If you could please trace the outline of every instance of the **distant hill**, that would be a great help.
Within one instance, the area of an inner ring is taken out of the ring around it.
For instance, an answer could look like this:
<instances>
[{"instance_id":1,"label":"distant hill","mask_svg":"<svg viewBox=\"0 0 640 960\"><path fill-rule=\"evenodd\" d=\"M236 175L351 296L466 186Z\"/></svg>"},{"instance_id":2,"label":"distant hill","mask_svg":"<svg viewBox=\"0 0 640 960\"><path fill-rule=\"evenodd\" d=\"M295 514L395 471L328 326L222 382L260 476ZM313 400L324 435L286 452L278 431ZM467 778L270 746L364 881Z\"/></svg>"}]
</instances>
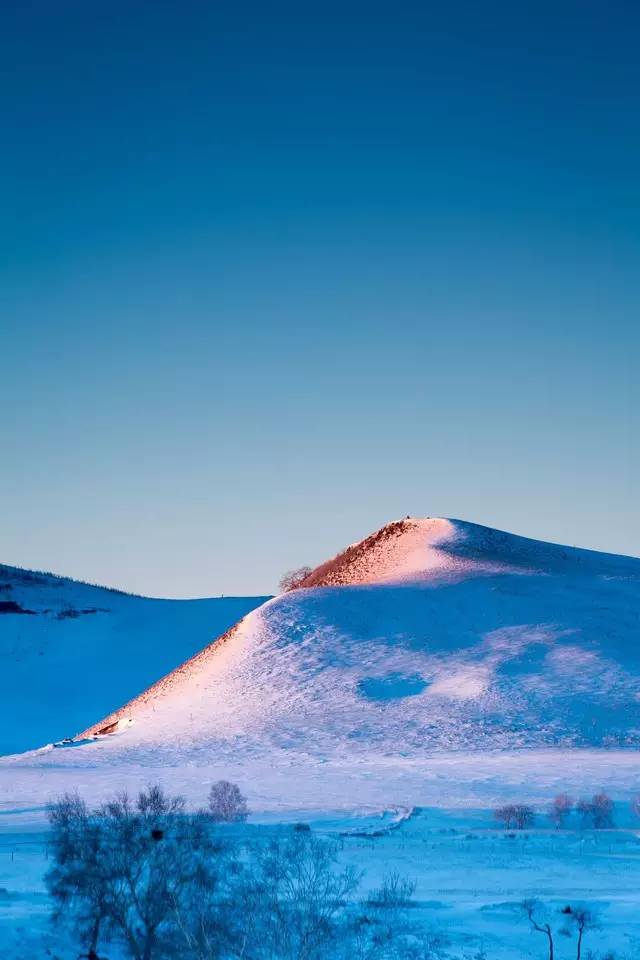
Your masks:
<instances>
[{"instance_id":1,"label":"distant hill","mask_svg":"<svg viewBox=\"0 0 640 960\"><path fill-rule=\"evenodd\" d=\"M140 597L47 574L0 564L0 754L20 752L68 736L137 693L206 644L267 598L230 598L195 600L158 600Z\"/></svg>"}]
</instances>

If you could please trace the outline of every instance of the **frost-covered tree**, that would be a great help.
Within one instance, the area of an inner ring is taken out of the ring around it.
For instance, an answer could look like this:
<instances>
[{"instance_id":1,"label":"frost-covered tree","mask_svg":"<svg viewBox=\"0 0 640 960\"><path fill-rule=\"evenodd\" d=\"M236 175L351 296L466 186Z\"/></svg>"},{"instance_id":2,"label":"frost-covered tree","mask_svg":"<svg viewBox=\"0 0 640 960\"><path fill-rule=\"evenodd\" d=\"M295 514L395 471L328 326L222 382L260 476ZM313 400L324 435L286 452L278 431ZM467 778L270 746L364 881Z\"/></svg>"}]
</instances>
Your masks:
<instances>
[{"instance_id":1,"label":"frost-covered tree","mask_svg":"<svg viewBox=\"0 0 640 960\"><path fill-rule=\"evenodd\" d=\"M97 960L97 950L106 937L116 937L127 956L135 960L324 960L419 960L436 956L436 940L409 923L407 916L414 885L393 873L361 903L354 898L361 876L351 867L338 864L339 845L316 837L308 830L289 829L274 836L257 834L250 844L239 834L218 829L206 813L188 814L181 799L167 796L159 787L149 787L134 800L122 793L91 812L77 797L64 796L51 810L53 865L47 880L56 905L55 919L71 921L90 960Z\"/></svg>"},{"instance_id":2,"label":"frost-covered tree","mask_svg":"<svg viewBox=\"0 0 640 960\"><path fill-rule=\"evenodd\" d=\"M99 819L92 815L85 804L77 795L65 794L49 808L49 820L51 828L50 845L53 862L44 879L54 905L53 918L57 923L69 918L87 957L96 960L100 936L107 923L110 904L109 871L103 855L104 837Z\"/></svg>"},{"instance_id":3,"label":"frost-covered tree","mask_svg":"<svg viewBox=\"0 0 640 960\"><path fill-rule=\"evenodd\" d=\"M208 797L210 815L215 822L243 822L248 817L248 809L246 799L236 784L224 780L220 780L212 785Z\"/></svg>"},{"instance_id":4,"label":"frost-covered tree","mask_svg":"<svg viewBox=\"0 0 640 960\"><path fill-rule=\"evenodd\" d=\"M183 799L167 797L159 787L141 792L134 804L126 794L122 794L99 809L104 824L107 856L112 879L110 892L109 925L123 937L133 960L150 960L165 953L175 936L174 915L177 906L195 890L206 887L216 854L217 844L204 817L185 815Z\"/></svg>"},{"instance_id":5,"label":"frost-covered tree","mask_svg":"<svg viewBox=\"0 0 640 960\"><path fill-rule=\"evenodd\" d=\"M212 835L209 821L201 815L190 816L183 813L183 800L166 796L160 788L153 787L141 792L135 802L123 793L90 813L78 798L63 797L52 809L50 817L52 823L54 864L46 879L56 906L55 916L59 921L68 916L88 947L88 956L94 956L101 936L114 934L122 939L132 960L154 960L167 954L178 936L174 916L179 905L211 885L219 844Z\"/></svg>"},{"instance_id":6,"label":"frost-covered tree","mask_svg":"<svg viewBox=\"0 0 640 960\"><path fill-rule=\"evenodd\" d=\"M239 860L239 846L218 840L205 858L204 868L196 882L190 884L174 901L172 918L174 929L172 956L185 960L230 960L236 958L251 959L246 952L247 939L245 932L246 919L238 907L239 891L244 873L248 868L247 864Z\"/></svg>"},{"instance_id":7,"label":"frost-covered tree","mask_svg":"<svg viewBox=\"0 0 640 960\"><path fill-rule=\"evenodd\" d=\"M240 889L238 904L245 919L245 955L253 960L317 960L336 955L343 931L344 915L348 899L355 892L360 878L352 866L337 868L338 847L334 843L316 838L312 834L292 832L252 848L249 868Z\"/></svg>"},{"instance_id":8,"label":"frost-covered tree","mask_svg":"<svg viewBox=\"0 0 640 960\"><path fill-rule=\"evenodd\" d=\"M337 844L314 836L311 832L293 830L268 839L259 838L245 847L240 856L232 857L218 876L217 884L185 905L177 918L178 927L184 937L185 949L179 956L191 960L357 960L424 960L435 957L435 939L407 922L406 915L414 886L395 873L384 879L381 887L361 903L354 898L360 877L352 867L339 867Z\"/></svg>"}]
</instances>

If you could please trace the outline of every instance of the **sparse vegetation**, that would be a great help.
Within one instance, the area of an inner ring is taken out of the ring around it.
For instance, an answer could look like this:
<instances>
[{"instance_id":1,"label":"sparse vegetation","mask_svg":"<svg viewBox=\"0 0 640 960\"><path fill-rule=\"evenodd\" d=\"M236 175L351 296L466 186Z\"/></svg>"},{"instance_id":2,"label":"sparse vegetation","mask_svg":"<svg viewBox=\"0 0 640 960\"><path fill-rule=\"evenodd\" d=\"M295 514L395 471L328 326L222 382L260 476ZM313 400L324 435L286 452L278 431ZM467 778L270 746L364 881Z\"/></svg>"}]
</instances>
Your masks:
<instances>
[{"instance_id":1,"label":"sparse vegetation","mask_svg":"<svg viewBox=\"0 0 640 960\"><path fill-rule=\"evenodd\" d=\"M124 596L142 598L142 595L121 589L102 585L80 579L63 576L47 571L31 570L4 564L0 564L0 581L7 582L11 584L21 584L41 586L58 585L75 585L88 586L103 591Z\"/></svg>"},{"instance_id":2,"label":"sparse vegetation","mask_svg":"<svg viewBox=\"0 0 640 960\"><path fill-rule=\"evenodd\" d=\"M394 871L385 877L381 887L373 890L370 894L367 902L371 906L395 909L405 909L409 906L415 890L415 884Z\"/></svg>"},{"instance_id":3,"label":"sparse vegetation","mask_svg":"<svg viewBox=\"0 0 640 960\"><path fill-rule=\"evenodd\" d=\"M279 586L281 593L289 592L300 587L302 583L312 571L312 568L308 566L303 566L289 571L284 574L280 580Z\"/></svg>"}]
</instances>

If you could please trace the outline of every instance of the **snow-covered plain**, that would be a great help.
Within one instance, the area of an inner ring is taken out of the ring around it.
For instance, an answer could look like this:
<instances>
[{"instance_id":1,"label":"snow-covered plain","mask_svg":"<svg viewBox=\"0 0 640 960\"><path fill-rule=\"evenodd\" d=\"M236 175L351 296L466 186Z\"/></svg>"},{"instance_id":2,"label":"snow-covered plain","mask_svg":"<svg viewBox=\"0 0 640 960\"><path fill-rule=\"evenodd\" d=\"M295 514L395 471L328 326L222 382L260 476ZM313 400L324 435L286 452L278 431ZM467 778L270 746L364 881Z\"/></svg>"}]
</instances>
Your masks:
<instances>
[{"instance_id":1,"label":"snow-covered plain","mask_svg":"<svg viewBox=\"0 0 640 960\"><path fill-rule=\"evenodd\" d=\"M626 812L629 798L640 791L640 561L533 541L462 522L429 518L393 523L319 567L299 589L254 608L217 640L120 708L95 711L89 723L75 726L77 735L94 734L108 726L117 732L71 749L43 748L0 759L0 800L13 830L42 830L44 803L72 785L92 802L125 787L132 791L155 781L201 805L212 782L224 776L241 784L256 820L312 819L322 830L351 828L381 809L429 808L383 838L345 840L344 856L354 858L374 885L383 871L396 867L416 880L423 921L451 938L451 956L472 958L482 950L491 958L544 956L544 947L517 916L516 902L535 894L555 909L565 900L596 904L606 921L591 945L634 957L633 938L640 939L636 892L640 869L638 838L627 813L623 832L553 834L543 830L515 840L491 829L490 810L498 801L530 801L541 810L560 790L586 797L605 787ZM557 956L575 956L575 945L563 940ZM16 868L10 868L0 883L10 889ZM43 735L42 744L61 734Z\"/></svg>"},{"instance_id":2,"label":"snow-covered plain","mask_svg":"<svg viewBox=\"0 0 640 960\"><path fill-rule=\"evenodd\" d=\"M596 915L600 926L585 936L583 955L601 960L608 955L620 960L634 960L640 951L640 920L638 916L638 889L640 885L640 835L626 823L624 829L590 831L550 829L541 816L538 828L516 835L496 830L489 812L481 810L452 811L423 808L391 830L393 818L367 815L356 819L330 813L308 819L315 833L339 838L343 846L339 859L364 872L360 896L379 885L384 875L395 871L417 883L412 918L432 935L440 950L432 956L462 960L543 960L546 956L546 940L531 932L519 906L526 897L538 898L555 934L557 960L572 960L576 955L576 938L561 935L565 919L559 911L568 904L588 906ZM32 960L44 956L76 960L79 947L64 931L49 924L49 904L42 876L47 868L47 836L36 813L5 810L0 838L0 955L8 960ZM252 823L236 831L250 838L288 828L264 816L260 825ZM103 951L112 960L125 960L116 942ZM620 821L629 815L621 808Z\"/></svg>"}]
</instances>

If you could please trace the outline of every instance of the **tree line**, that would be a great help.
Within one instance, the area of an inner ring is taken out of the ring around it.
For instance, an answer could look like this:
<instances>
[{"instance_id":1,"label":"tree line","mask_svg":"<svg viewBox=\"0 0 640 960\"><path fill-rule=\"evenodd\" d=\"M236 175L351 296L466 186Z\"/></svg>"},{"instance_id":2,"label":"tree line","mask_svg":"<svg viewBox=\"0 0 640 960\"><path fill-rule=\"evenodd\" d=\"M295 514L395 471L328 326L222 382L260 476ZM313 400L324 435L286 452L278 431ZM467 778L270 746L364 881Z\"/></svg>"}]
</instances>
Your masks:
<instances>
[{"instance_id":1,"label":"tree line","mask_svg":"<svg viewBox=\"0 0 640 960\"><path fill-rule=\"evenodd\" d=\"M614 805L612 799L603 790L588 798L583 798L576 801L565 793L557 795L550 804L546 815L556 829L563 829L569 825L573 813L579 818L579 826L583 829L608 829L614 827ZM536 820L536 813L533 807L522 803L502 805L494 810L494 818L504 829L524 830L533 826ZM635 815L640 816L640 798L634 798L631 803L631 808Z\"/></svg>"}]
</instances>

